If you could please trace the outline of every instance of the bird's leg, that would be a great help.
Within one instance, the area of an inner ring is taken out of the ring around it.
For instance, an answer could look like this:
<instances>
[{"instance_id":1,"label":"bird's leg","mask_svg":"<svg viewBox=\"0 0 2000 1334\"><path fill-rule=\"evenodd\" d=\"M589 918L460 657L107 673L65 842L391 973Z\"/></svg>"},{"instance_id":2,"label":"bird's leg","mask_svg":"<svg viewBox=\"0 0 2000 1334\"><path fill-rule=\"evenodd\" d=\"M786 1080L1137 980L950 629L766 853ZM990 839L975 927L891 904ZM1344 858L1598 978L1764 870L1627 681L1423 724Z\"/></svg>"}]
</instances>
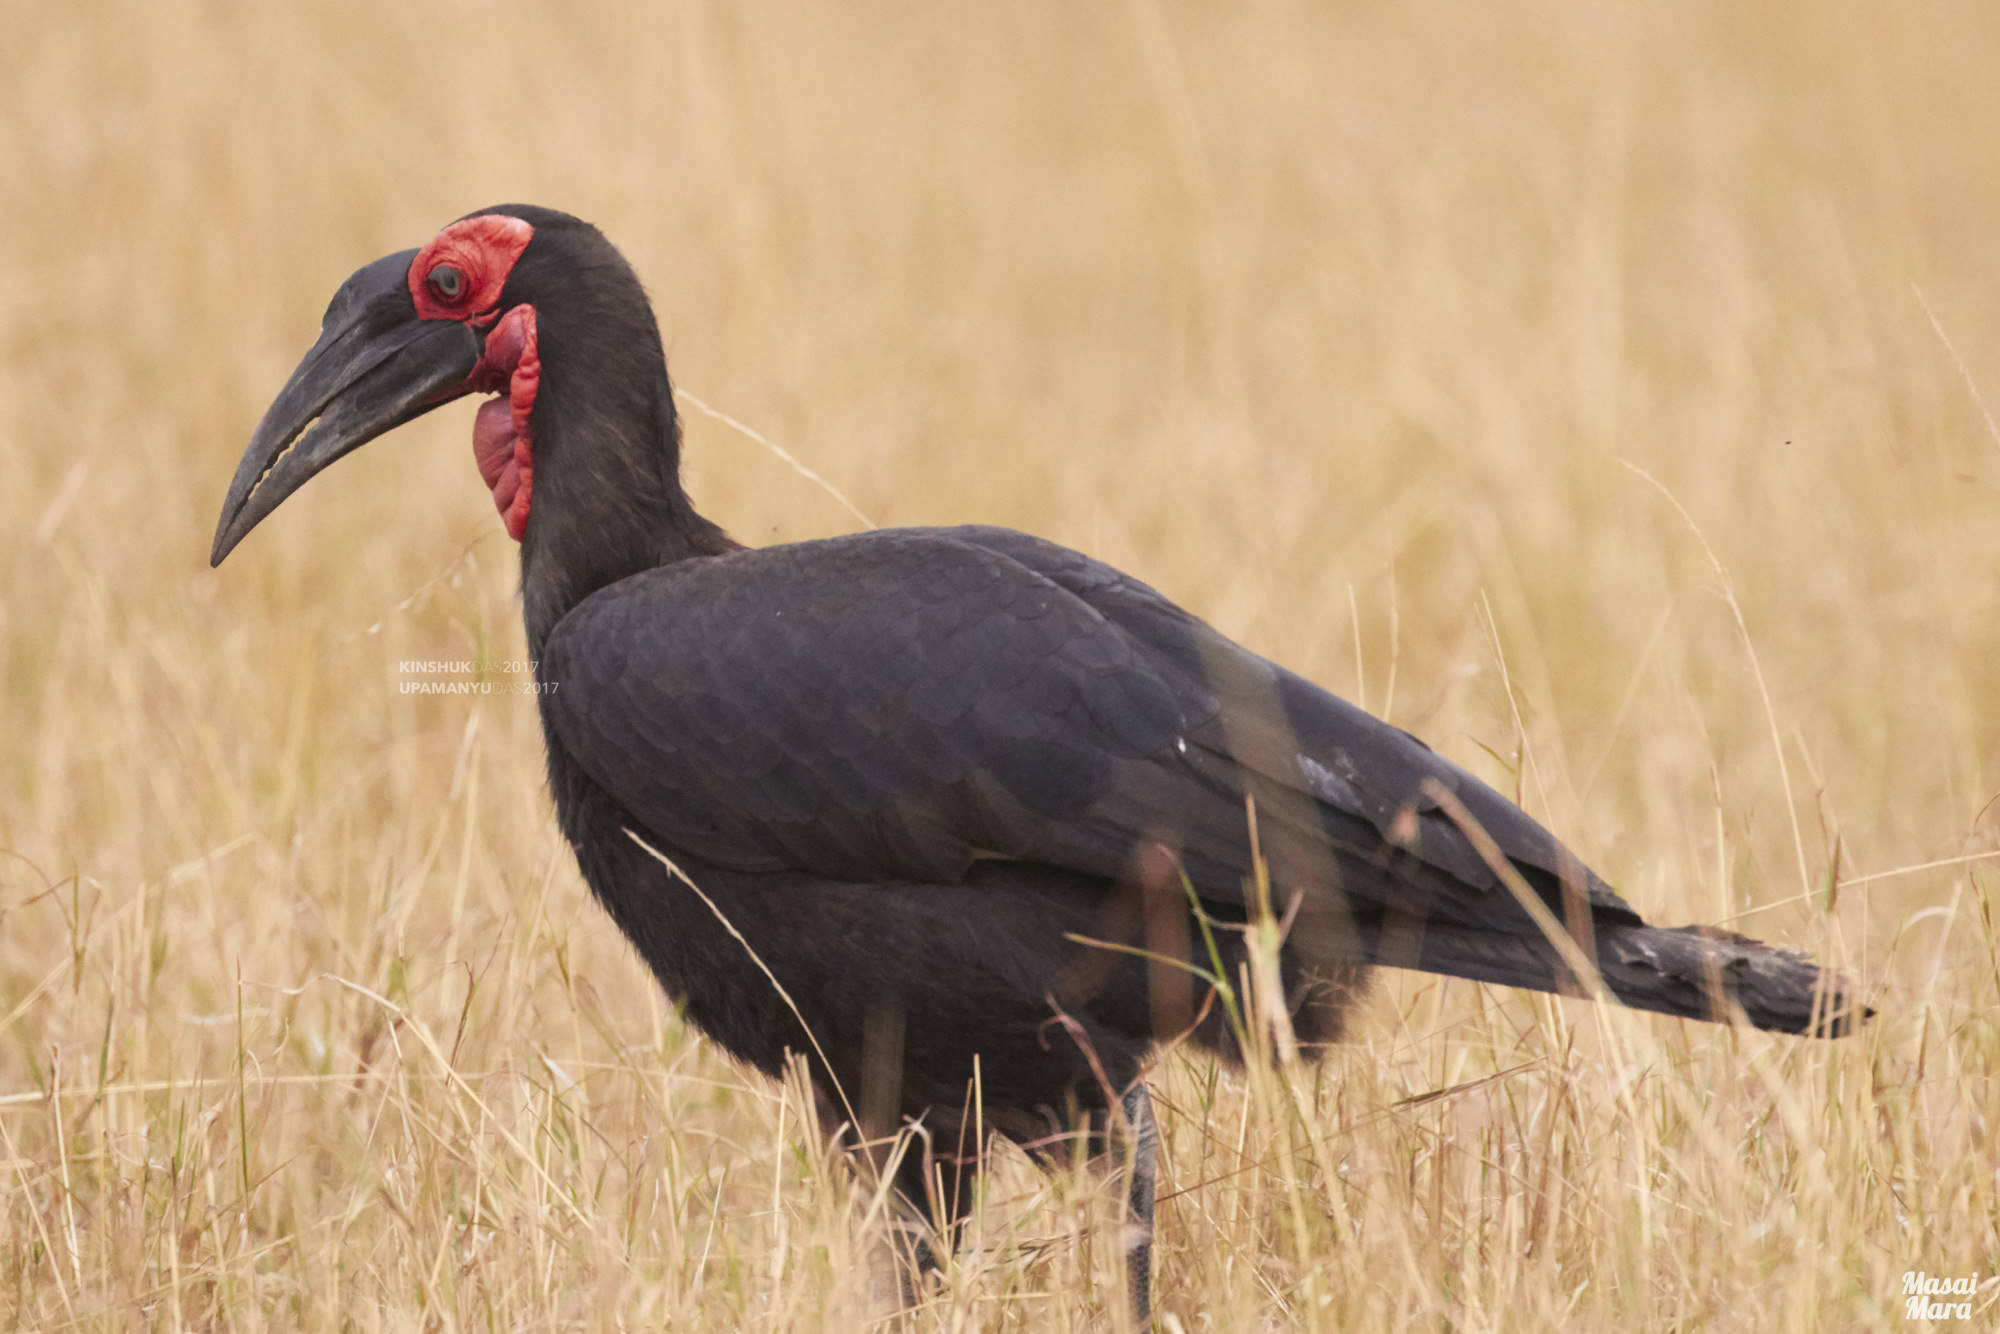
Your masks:
<instances>
[{"instance_id":1,"label":"bird's leg","mask_svg":"<svg viewBox=\"0 0 2000 1334\"><path fill-rule=\"evenodd\" d=\"M957 1154L935 1153L930 1129L910 1122L900 1161L895 1164L889 1238L901 1304L905 1310L922 1303L929 1276L942 1273L946 1256L955 1251L972 1204L972 1191L978 1176L977 1161L966 1162ZM878 1172L885 1166L878 1157L875 1163Z\"/></svg>"},{"instance_id":2,"label":"bird's leg","mask_svg":"<svg viewBox=\"0 0 2000 1334\"><path fill-rule=\"evenodd\" d=\"M871 1258L873 1300L880 1305L879 1315L910 1310L924 1302L929 1277L944 1270L939 1246L951 1247L954 1233L949 1229L941 1235L929 1214L900 1190L893 1192Z\"/></svg>"},{"instance_id":3,"label":"bird's leg","mask_svg":"<svg viewBox=\"0 0 2000 1334\"><path fill-rule=\"evenodd\" d=\"M933 1240L935 1233L928 1223L915 1216L892 1218L887 1227L887 1263L893 1279L894 1305L901 1310L909 1310L921 1304L925 1296L925 1285L930 1275L942 1272L942 1266Z\"/></svg>"},{"instance_id":4,"label":"bird's leg","mask_svg":"<svg viewBox=\"0 0 2000 1334\"><path fill-rule=\"evenodd\" d=\"M1125 1244L1129 1296L1136 1330L1149 1330L1151 1310L1150 1273L1157 1174L1158 1130L1150 1096L1143 1081L1134 1081L1121 1099L1128 1153L1127 1166L1127 1218Z\"/></svg>"}]
</instances>

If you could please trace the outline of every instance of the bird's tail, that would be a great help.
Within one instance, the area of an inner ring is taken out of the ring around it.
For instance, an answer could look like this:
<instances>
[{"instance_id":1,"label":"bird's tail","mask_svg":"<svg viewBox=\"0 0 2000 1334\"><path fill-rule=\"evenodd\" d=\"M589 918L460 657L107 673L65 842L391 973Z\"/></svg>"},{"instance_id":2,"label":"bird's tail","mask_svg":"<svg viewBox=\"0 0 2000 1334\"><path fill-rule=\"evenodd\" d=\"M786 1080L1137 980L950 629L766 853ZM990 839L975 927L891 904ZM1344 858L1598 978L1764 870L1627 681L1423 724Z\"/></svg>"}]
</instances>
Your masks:
<instances>
[{"instance_id":1,"label":"bird's tail","mask_svg":"<svg viewBox=\"0 0 2000 1334\"><path fill-rule=\"evenodd\" d=\"M1706 927L1658 928L1630 921L1598 924L1594 933L1594 964L1608 992L1631 1007L1691 1018L1728 1023L1739 1013L1756 1028L1814 1036L1842 1036L1875 1012L1858 1001L1851 985L1798 953L1769 946L1734 933ZM1563 955L1547 937L1496 933L1491 928L1472 930L1431 922L1410 933L1391 933L1375 939L1374 962L1519 987L1573 994L1588 994Z\"/></svg>"}]
</instances>

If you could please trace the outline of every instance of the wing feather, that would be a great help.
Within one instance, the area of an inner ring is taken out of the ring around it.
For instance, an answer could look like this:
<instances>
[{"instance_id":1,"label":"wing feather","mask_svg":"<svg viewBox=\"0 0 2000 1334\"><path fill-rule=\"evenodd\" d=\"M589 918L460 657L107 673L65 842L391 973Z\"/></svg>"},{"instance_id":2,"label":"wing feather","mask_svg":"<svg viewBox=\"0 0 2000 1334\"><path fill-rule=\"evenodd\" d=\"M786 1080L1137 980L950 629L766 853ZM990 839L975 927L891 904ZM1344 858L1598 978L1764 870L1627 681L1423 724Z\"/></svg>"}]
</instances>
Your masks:
<instances>
[{"instance_id":1,"label":"wing feather","mask_svg":"<svg viewBox=\"0 0 2000 1334\"><path fill-rule=\"evenodd\" d=\"M837 877L961 879L981 851L1116 877L1142 838L1174 841L1203 894L1239 902L1252 859L1244 802L1255 799L1263 851L1280 876L1337 887L1359 911L1415 904L1439 920L1519 931L1529 925L1486 862L1425 792L1426 780L1449 788L1537 889L1557 903L1565 873L1606 913L1636 921L1626 904L1516 807L1414 738L1234 644L1139 581L1069 549L1002 528L892 530L676 564L636 575L585 600L554 631L545 650L551 678L563 682L549 712L561 740L595 778L665 841L726 865L783 867Z\"/></svg>"}]
</instances>

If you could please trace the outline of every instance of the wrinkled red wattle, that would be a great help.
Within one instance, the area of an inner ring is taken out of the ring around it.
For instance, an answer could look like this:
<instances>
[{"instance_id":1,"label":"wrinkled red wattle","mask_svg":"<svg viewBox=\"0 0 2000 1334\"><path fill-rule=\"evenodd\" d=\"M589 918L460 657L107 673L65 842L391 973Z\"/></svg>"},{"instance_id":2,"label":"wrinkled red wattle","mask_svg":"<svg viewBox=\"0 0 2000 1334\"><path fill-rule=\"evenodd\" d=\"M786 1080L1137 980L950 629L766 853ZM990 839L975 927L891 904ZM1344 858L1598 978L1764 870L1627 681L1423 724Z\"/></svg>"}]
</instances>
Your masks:
<instances>
[{"instance_id":1,"label":"wrinkled red wattle","mask_svg":"<svg viewBox=\"0 0 2000 1334\"><path fill-rule=\"evenodd\" d=\"M521 541L530 512L533 484L532 411L538 389L541 368L537 348L535 311L531 305L520 305L507 312L489 334L483 356L466 382L471 392L505 393L482 404L476 415L473 442L476 461L511 538Z\"/></svg>"}]
</instances>

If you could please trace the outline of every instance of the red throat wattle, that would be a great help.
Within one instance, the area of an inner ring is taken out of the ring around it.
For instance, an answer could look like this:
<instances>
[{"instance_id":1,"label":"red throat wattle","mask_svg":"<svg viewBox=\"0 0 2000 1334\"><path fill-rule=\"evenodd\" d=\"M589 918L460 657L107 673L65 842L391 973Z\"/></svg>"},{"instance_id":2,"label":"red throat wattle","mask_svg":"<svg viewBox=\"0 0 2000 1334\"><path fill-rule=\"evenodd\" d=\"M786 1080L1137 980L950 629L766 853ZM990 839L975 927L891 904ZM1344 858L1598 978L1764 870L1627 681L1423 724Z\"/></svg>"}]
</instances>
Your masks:
<instances>
[{"instance_id":1,"label":"red throat wattle","mask_svg":"<svg viewBox=\"0 0 2000 1334\"><path fill-rule=\"evenodd\" d=\"M541 368L536 343L536 315L532 305L520 305L507 312L488 337L484 355L467 383L476 391L501 391L481 406L475 420L473 442L476 461L511 538L521 541L530 512L533 478L531 415L539 384Z\"/></svg>"},{"instance_id":2,"label":"red throat wattle","mask_svg":"<svg viewBox=\"0 0 2000 1334\"><path fill-rule=\"evenodd\" d=\"M464 383L463 392L500 395L479 407L473 439L476 462L511 538L521 541L528 521L533 485L531 418L541 371L536 338L536 311L524 303L501 314L488 335L482 357ZM505 214L483 214L453 222L420 250L408 273L409 290L421 320L457 320L479 328L494 321L507 278L534 235L531 223Z\"/></svg>"}]
</instances>

